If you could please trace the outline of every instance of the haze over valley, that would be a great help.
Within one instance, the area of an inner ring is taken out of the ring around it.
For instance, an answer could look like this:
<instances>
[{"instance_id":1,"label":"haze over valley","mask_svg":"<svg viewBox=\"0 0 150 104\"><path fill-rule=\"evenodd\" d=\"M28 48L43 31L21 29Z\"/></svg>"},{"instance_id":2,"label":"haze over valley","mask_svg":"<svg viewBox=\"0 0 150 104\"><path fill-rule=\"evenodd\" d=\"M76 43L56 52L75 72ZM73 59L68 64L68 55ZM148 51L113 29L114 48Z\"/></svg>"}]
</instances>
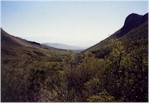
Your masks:
<instances>
[{"instance_id":1,"label":"haze over valley","mask_svg":"<svg viewBox=\"0 0 150 104\"><path fill-rule=\"evenodd\" d=\"M148 102L148 24L149 18L148 7L148 1L72 1L1 1L2 9L1 48L1 101L4 102Z\"/></svg>"}]
</instances>

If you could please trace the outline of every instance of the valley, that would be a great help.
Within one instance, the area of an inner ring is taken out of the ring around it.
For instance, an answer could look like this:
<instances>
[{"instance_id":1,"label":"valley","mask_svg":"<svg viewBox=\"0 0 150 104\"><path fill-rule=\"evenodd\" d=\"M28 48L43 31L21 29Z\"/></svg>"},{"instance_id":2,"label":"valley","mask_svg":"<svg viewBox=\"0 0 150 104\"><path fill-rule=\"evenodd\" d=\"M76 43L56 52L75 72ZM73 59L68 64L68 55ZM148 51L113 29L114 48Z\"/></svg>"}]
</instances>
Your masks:
<instances>
[{"instance_id":1,"label":"valley","mask_svg":"<svg viewBox=\"0 0 150 104\"><path fill-rule=\"evenodd\" d=\"M124 25L120 29L110 36L97 44L84 50L69 50L73 48L68 47L64 49L58 49L58 47L47 46L36 42L33 42L11 35L1 28L1 101L4 102L148 102L148 13L144 15L140 15L133 13L126 17Z\"/></svg>"}]
</instances>

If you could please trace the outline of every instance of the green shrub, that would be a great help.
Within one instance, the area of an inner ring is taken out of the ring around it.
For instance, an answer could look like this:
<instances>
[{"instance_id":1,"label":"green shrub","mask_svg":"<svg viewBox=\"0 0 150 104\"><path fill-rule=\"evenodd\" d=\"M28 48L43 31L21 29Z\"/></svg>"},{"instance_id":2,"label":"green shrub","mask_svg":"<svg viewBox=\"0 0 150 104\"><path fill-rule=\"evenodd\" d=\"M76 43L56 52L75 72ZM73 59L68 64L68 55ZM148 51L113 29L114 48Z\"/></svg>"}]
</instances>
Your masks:
<instances>
[{"instance_id":1,"label":"green shrub","mask_svg":"<svg viewBox=\"0 0 150 104\"><path fill-rule=\"evenodd\" d=\"M107 91L105 90L96 95L90 96L87 100L87 101L92 102L114 102L115 100L113 96L109 95Z\"/></svg>"}]
</instances>

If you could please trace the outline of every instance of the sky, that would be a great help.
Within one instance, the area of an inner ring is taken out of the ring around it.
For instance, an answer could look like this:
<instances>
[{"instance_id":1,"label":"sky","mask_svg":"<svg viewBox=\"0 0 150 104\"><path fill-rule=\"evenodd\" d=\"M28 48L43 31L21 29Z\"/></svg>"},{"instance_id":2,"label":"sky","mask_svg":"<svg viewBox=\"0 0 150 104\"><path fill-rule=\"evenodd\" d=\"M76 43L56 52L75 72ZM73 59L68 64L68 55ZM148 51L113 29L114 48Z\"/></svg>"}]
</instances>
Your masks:
<instances>
[{"instance_id":1,"label":"sky","mask_svg":"<svg viewBox=\"0 0 150 104\"><path fill-rule=\"evenodd\" d=\"M125 19L128 15L132 13L136 13L142 15L146 14L148 11L148 1L144 0L138 1L114 1L110 0L104 1L79 1L73 0L75 1L1 1L1 26L4 30L12 35L23 38L24 39L41 43L60 43L77 46L84 47L89 47L101 41L109 36L118 30L123 26Z\"/></svg>"}]
</instances>

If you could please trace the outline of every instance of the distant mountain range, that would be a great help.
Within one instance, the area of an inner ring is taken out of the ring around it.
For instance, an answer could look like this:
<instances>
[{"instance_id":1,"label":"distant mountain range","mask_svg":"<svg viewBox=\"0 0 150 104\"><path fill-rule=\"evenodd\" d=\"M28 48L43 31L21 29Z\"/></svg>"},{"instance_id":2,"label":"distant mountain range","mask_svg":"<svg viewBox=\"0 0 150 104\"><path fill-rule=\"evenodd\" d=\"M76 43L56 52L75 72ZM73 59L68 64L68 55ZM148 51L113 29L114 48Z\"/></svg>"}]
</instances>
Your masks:
<instances>
[{"instance_id":1,"label":"distant mountain range","mask_svg":"<svg viewBox=\"0 0 150 104\"><path fill-rule=\"evenodd\" d=\"M71 50L82 50L87 49L85 47L73 46L59 43L43 43L43 45L44 45L56 48L60 49Z\"/></svg>"}]
</instances>

